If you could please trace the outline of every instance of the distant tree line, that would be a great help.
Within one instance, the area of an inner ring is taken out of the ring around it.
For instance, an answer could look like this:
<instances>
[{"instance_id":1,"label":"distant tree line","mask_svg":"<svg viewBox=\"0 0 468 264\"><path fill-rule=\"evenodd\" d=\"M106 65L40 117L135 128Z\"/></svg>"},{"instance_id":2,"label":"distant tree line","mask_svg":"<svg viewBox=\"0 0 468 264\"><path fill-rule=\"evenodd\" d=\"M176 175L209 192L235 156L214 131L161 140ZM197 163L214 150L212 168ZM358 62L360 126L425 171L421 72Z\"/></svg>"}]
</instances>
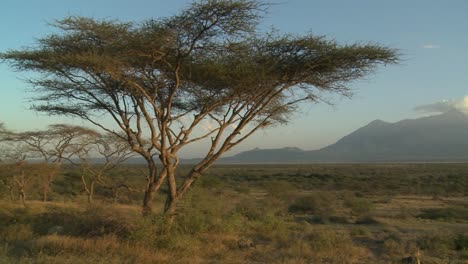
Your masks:
<instances>
[{"instance_id":1,"label":"distant tree line","mask_svg":"<svg viewBox=\"0 0 468 264\"><path fill-rule=\"evenodd\" d=\"M6 129L2 123L1 130L0 156L2 161L1 183L10 191L10 199L15 199L13 194L16 190L22 203L26 203L28 187L34 182L34 188L41 190L42 201L48 201L49 194L53 189L53 183L65 163L79 167L81 172L81 180L89 202L92 202L96 183L106 187L107 183L103 179L109 171L132 156L133 152L126 142L110 133L102 134L90 129L78 126L62 124L50 125L47 129L39 131L13 132ZM92 165L92 159L99 160L98 164Z\"/></svg>"}]
</instances>

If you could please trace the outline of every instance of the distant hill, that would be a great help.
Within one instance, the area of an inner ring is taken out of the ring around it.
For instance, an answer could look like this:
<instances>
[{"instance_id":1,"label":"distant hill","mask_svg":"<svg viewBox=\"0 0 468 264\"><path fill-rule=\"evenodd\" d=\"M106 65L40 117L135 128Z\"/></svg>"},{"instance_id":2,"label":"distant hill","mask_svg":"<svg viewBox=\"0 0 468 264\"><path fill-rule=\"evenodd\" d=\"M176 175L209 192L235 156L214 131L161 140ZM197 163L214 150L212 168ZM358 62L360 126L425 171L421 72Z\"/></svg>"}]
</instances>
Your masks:
<instances>
[{"instance_id":1,"label":"distant hill","mask_svg":"<svg viewBox=\"0 0 468 264\"><path fill-rule=\"evenodd\" d=\"M261 149L257 148L249 151L242 152L238 154L231 157L222 158L219 163L285 163L292 162L303 161L307 152L299 148L291 147L285 147L287 148L275 149Z\"/></svg>"},{"instance_id":2,"label":"distant hill","mask_svg":"<svg viewBox=\"0 0 468 264\"><path fill-rule=\"evenodd\" d=\"M395 123L389 123L379 120L375 120L339 140L335 143L319 150L305 151L298 148L266 149L256 149L240 153L231 157L221 159L219 163L301 163L324 162L423 162L468 161L468 116L456 110L452 110L443 114L420 118L403 120Z\"/></svg>"}]
</instances>

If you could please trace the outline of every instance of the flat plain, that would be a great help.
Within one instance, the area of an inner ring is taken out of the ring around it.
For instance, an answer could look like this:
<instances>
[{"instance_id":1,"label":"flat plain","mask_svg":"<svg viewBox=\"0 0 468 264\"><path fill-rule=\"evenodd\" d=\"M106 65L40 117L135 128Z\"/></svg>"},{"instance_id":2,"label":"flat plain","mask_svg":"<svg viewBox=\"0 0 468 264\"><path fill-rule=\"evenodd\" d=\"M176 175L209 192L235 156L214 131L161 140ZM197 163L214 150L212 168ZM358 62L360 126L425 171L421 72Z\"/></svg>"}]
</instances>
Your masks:
<instances>
[{"instance_id":1,"label":"flat plain","mask_svg":"<svg viewBox=\"0 0 468 264\"><path fill-rule=\"evenodd\" d=\"M246 165L217 165L202 176L177 210L175 221L169 226L164 216L158 213L163 206L166 190L162 189L155 201L155 214L145 217L141 216L141 201L145 184L144 167L137 165L122 165L104 178L104 184L96 185L96 193L92 203L88 202L82 185L80 168L65 167L55 181L48 202L40 202L41 191L32 166L26 188L27 198L24 207L17 198L17 188L8 189L9 172L5 169L1 170L2 184L0 190L0 263L402 263L419 258L422 263L468 263L468 163L410 163L400 164L377 164ZM183 165L179 171L181 179L189 167Z\"/></svg>"}]
</instances>

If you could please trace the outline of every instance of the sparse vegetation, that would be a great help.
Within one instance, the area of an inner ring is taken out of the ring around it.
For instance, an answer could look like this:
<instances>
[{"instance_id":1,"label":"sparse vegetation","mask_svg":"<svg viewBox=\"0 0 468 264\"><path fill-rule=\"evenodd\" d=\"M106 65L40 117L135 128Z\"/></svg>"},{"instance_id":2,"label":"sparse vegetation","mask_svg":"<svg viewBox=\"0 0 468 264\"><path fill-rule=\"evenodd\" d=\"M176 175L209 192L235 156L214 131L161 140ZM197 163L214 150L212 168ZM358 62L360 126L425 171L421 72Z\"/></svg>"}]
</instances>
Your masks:
<instances>
[{"instance_id":1,"label":"sparse vegetation","mask_svg":"<svg viewBox=\"0 0 468 264\"><path fill-rule=\"evenodd\" d=\"M444 175L457 175L460 183L468 169L466 164L370 164L366 165L235 165L222 165L212 168L203 180L198 183L176 210L177 216L172 225L166 225L167 216L156 214L141 218L139 200L146 183L139 175L142 165L118 165L106 179L108 184L121 181L123 177L130 179L126 183L136 191L123 190L117 202L106 186L97 186L95 195L97 200L92 204L87 203L86 192L82 190L79 168L67 164L57 176L48 203L41 202L41 189L31 189L28 194L27 208L17 199L10 201L8 188L3 189L0 211L0 262L15 263L208 263L397 263L405 257L415 256L419 250L422 263L465 263L467 258L467 218L463 211L468 203L464 194L449 191L453 178ZM411 192L406 188L406 181L420 182L418 190ZM435 199L431 195L434 185L444 194ZM439 174L438 182L425 182L432 174ZM160 198L154 206L165 206ZM385 188L390 183L396 187L391 190ZM397 172L405 170L406 174L399 176ZM344 183L336 185L339 179Z\"/></svg>"}]
</instances>

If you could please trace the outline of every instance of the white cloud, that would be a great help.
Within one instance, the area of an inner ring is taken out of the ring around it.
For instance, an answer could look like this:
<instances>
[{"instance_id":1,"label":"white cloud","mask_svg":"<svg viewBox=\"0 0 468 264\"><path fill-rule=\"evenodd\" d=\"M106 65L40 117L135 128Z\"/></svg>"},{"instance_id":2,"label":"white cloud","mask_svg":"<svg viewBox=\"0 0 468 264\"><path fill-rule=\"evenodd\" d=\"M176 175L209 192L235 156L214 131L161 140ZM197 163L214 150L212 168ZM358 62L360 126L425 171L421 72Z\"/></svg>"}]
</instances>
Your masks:
<instances>
[{"instance_id":1,"label":"white cloud","mask_svg":"<svg viewBox=\"0 0 468 264\"><path fill-rule=\"evenodd\" d=\"M423 113L442 113L447 112L451 110L458 110L467 114L468 114L468 95L463 98L459 99L447 100L443 100L435 103L418 106L414 108L414 110Z\"/></svg>"},{"instance_id":2,"label":"white cloud","mask_svg":"<svg viewBox=\"0 0 468 264\"><path fill-rule=\"evenodd\" d=\"M432 44L424 44L422 47L422 48L427 49L436 49L440 48L440 45Z\"/></svg>"}]
</instances>

